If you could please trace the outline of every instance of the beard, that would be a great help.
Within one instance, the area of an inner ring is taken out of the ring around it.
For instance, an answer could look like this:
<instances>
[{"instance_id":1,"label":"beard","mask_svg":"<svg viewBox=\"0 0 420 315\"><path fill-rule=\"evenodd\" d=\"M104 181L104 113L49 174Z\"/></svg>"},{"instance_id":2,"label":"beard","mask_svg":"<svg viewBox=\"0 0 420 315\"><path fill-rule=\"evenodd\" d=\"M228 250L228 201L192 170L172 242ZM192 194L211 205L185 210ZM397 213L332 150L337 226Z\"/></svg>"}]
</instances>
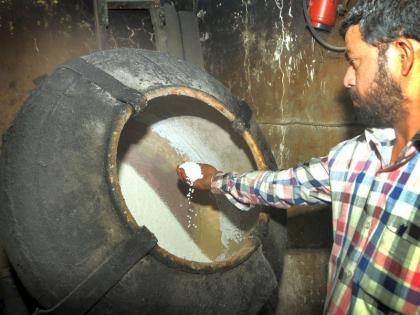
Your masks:
<instances>
[{"instance_id":1,"label":"beard","mask_svg":"<svg viewBox=\"0 0 420 315\"><path fill-rule=\"evenodd\" d=\"M385 53L380 50L378 58L378 69L370 89L365 96L361 96L361 95L352 90L349 90L350 96L354 105L357 120L370 127L377 127L384 128L393 127L399 122L404 120L407 116L407 112L403 105L404 99L401 88L393 79L386 69L386 58Z\"/></svg>"}]
</instances>

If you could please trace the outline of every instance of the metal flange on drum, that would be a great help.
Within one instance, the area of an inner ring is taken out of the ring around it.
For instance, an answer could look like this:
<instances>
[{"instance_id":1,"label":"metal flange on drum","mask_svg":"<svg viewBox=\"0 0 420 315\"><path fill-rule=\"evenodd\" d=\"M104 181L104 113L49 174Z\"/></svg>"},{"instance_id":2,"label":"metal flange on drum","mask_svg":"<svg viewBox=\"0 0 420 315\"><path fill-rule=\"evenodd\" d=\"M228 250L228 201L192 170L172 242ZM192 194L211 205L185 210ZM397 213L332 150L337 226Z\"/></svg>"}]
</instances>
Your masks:
<instances>
[{"instance_id":1,"label":"metal flange on drum","mask_svg":"<svg viewBox=\"0 0 420 315\"><path fill-rule=\"evenodd\" d=\"M285 239L285 227L271 219L267 212L257 208L244 213L234 208L221 196L215 197L203 192L193 192L176 180L175 166L186 160L210 163L222 170L248 171L254 169L276 169L274 159L247 105L239 101L222 85L203 71L187 63L157 52L135 49L118 49L99 52L70 61L60 66L33 91L4 138L0 163L0 236L13 266L26 289L40 304L39 314L221 314L256 313L274 292L280 275Z\"/></svg>"}]
</instances>

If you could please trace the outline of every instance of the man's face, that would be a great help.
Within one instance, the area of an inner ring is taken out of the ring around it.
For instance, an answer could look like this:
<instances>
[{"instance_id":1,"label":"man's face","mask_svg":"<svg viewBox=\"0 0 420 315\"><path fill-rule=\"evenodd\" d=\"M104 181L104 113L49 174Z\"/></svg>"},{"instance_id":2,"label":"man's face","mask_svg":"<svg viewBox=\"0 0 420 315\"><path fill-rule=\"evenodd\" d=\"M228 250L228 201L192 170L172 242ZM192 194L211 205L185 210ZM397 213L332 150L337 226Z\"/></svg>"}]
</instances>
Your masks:
<instances>
[{"instance_id":1,"label":"man's face","mask_svg":"<svg viewBox=\"0 0 420 315\"><path fill-rule=\"evenodd\" d=\"M349 64L344 80L344 85L348 88L355 107L356 113L361 121L373 127L393 127L400 121L404 120L406 113L403 104L404 99L399 84L392 77L388 70L388 66L385 46L379 49L366 43L363 39L358 26L351 26L346 35L346 42L347 50L346 54Z\"/></svg>"}]
</instances>

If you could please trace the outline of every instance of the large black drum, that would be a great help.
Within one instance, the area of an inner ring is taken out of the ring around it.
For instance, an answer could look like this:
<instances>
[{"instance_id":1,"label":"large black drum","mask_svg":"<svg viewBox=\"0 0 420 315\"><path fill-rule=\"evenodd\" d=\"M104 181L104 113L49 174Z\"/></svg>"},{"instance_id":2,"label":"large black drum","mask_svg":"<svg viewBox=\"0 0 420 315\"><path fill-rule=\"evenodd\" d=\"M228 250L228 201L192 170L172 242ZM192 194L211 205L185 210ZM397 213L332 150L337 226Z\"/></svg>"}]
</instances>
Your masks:
<instances>
[{"instance_id":1,"label":"large black drum","mask_svg":"<svg viewBox=\"0 0 420 315\"><path fill-rule=\"evenodd\" d=\"M28 292L49 312L103 314L185 313L210 314L256 313L273 293L280 275L286 235L285 227L270 218L266 211L258 208L243 213L236 209L222 197L215 197L203 192L193 192L178 181L175 171L176 166L185 160L210 163L222 170L248 171L254 169L276 169L274 159L246 104L237 100L227 89L206 73L185 62L157 52L134 49L118 49L99 52L74 60L60 66L38 86L28 99L4 138L0 164L0 235L12 264Z\"/></svg>"}]
</instances>

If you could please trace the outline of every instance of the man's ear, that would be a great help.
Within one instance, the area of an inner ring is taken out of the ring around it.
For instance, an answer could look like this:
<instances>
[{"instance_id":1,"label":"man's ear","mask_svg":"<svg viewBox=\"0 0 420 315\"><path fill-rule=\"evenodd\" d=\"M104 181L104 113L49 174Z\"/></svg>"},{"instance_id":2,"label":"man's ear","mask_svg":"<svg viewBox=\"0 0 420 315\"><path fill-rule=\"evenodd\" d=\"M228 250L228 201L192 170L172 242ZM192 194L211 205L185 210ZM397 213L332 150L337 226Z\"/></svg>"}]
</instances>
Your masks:
<instances>
[{"instance_id":1,"label":"man's ear","mask_svg":"<svg viewBox=\"0 0 420 315\"><path fill-rule=\"evenodd\" d=\"M400 58L401 66L401 75L403 76L407 76L410 72L413 66L415 57L415 53L414 48L410 40L404 37L401 37L394 41L395 45L398 50Z\"/></svg>"}]
</instances>

